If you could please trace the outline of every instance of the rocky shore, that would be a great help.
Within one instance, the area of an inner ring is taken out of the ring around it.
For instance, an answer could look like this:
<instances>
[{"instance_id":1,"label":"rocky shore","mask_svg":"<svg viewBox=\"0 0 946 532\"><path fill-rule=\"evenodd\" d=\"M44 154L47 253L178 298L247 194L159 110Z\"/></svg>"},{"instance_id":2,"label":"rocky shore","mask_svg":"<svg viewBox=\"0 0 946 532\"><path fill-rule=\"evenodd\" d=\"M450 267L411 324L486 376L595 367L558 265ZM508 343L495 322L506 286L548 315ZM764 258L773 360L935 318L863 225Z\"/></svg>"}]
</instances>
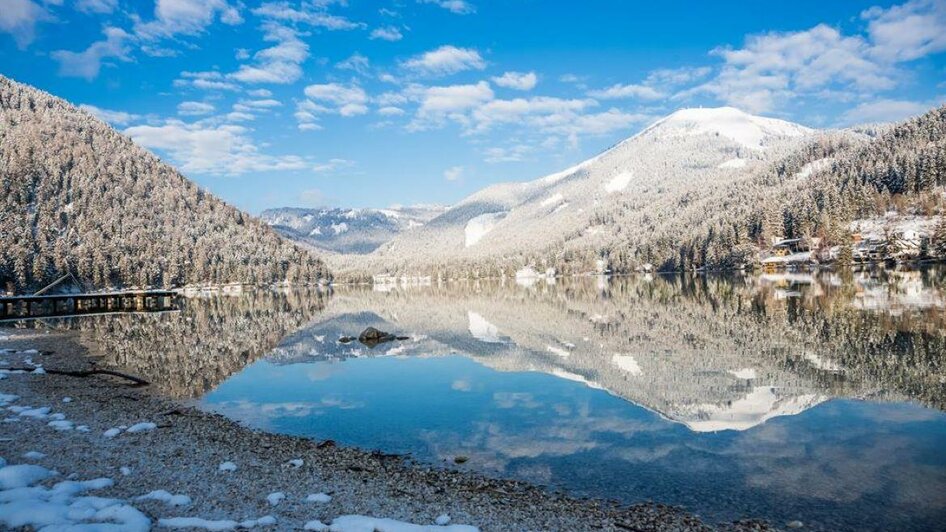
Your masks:
<instances>
[{"instance_id":1,"label":"rocky shore","mask_svg":"<svg viewBox=\"0 0 946 532\"><path fill-rule=\"evenodd\" d=\"M431 467L406 458L338 446L331 442L270 434L249 429L227 419L152 394L147 387L136 387L120 377L101 375L81 377L57 374L47 370L89 370L90 359L70 333L45 333L29 330L0 329L0 467L0 528L32 530L48 525L91 523L118 523L122 530L146 530L150 527L215 530L229 529L383 531L441 530L447 532L518 530L772 530L762 522L748 521L713 526L679 509L659 504L623 505L614 502L574 498L520 482L488 478L475 473Z\"/></svg>"}]
</instances>

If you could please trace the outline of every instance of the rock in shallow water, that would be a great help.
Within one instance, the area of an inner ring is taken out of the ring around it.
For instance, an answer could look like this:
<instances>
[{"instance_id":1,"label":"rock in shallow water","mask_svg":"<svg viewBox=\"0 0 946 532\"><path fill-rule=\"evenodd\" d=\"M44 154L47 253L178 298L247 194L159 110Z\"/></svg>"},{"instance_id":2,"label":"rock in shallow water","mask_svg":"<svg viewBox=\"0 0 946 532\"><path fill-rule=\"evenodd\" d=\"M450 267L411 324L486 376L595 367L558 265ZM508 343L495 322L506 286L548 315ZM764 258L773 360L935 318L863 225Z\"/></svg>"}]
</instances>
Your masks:
<instances>
[{"instance_id":1,"label":"rock in shallow water","mask_svg":"<svg viewBox=\"0 0 946 532\"><path fill-rule=\"evenodd\" d=\"M400 337L387 332L381 331L373 327L368 327L359 335L358 341L370 348L372 348L379 344L389 342L396 340L401 340L408 339L408 337Z\"/></svg>"}]
</instances>

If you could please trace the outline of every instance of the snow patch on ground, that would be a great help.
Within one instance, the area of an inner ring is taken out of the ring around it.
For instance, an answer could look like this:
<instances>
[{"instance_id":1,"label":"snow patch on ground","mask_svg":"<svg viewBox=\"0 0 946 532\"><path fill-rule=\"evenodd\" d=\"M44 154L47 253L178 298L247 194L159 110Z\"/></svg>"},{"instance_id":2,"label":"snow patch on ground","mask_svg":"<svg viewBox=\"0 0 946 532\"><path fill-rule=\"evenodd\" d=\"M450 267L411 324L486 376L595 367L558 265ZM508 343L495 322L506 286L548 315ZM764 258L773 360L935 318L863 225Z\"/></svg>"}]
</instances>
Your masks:
<instances>
[{"instance_id":1,"label":"snow patch on ground","mask_svg":"<svg viewBox=\"0 0 946 532\"><path fill-rule=\"evenodd\" d=\"M354 515L348 515L335 518L327 530L334 532L479 532L478 528L466 525L449 525L445 526L433 525L418 525L391 519Z\"/></svg>"},{"instance_id":2,"label":"snow patch on ground","mask_svg":"<svg viewBox=\"0 0 946 532\"><path fill-rule=\"evenodd\" d=\"M218 465L218 471L229 472L236 471L237 467L236 464L230 461L226 461Z\"/></svg>"},{"instance_id":3,"label":"snow patch on ground","mask_svg":"<svg viewBox=\"0 0 946 532\"><path fill-rule=\"evenodd\" d=\"M189 496L180 494L175 495L165 490L156 490L136 498L136 500L155 500L163 502L171 506L185 506L190 505L192 501Z\"/></svg>"},{"instance_id":4,"label":"snow patch on ground","mask_svg":"<svg viewBox=\"0 0 946 532\"><path fill-rule=\"evenodd\" d=\"M28 464L19 464L17 465L10 465L0 468L0 489L7 490L15 488L22 488L54 476L56 473L40 466Z\"/></svg>"},{"instance_id":5,"label":"snow patch on ground","mask_svg":"<svg viewBox=\"0 0 946 532\"><path fill-rule=\"evenodd\" d=\"M498 212L494 213L488 213L477 216L468 221L465 227L465 246L470 247L474 245L482 239L486 234L492 230L501 219L505 216L505 212Z\"/></svg>"},{"instance_id":6,"label":"snow patch on ground","mask_svg":"<svg viewBox=\"0 0 946 532\"><path fill-rule=\"evenodd\" d=\"M44 530L70 530L95 532L102 531L145 532L151 529L151 520L143 513L119 500L92 496L79 496L84 492L113 486L112 479L102 478L85 481L62 481L49 488L32 485L57 474L52 471L33 465L13 465L0 469L0 477L6 481L0 483L3 489L0 493L0 524L10 528L25 527Z\"/></svg>"},{"instance_id":7,"label":"snow patch on ground","mask_svg":"<svg viewBox=\"0 0 946 532\"><path fill-rule=\"evenodd\" d=\"M150 422L143 422L132 425L124 432L131 433L136 433L149 431L154 429L158 426L154 423Z\"/></svg>"},{"instance_id":8,"label":"snow patch on ground","mask_svg":"<svg viewBox=\"0 0 946 532\"><path fill-rule=\"evenodd\" d=\"M643 372L639 365L633 356L625 354L614 354L612 357L612 364L625 372L635 376L639 376L643 375Z\"/></svg>"},{"instance_id":9,"label":"snow patch on ground","mask_svg":"<svg viewBox=\"0 0 946 532\"><path fill-rule=\"evenodd\" d=\"M316 494L311 494L306 497L306 501L309 502L323 503L327 503L331 501L331 497L327 494L323 493L318 493Z\"/></svg>"},{"instance_id":10,"label":"snow patch on ground","mask_svg":"<svg viewBox=\"0 0 946 532\"><path fill-rule=\"evenodd\" d=\"M633 173L628 171L620 173L614 177L607 183L603 186L607 193L613 193L623 191L630 183L633 178Z\"/></svg>"},{"instance_id":11,"label":"snow patch on ground","mask_svg":"<svg viewBox=\"0 0 946 532\"><path fill-rule=\"evenodd\" d=\"M283 500L284 500L286 496L283 492L273 492L268 495L266 499L271 506L275 506L279 504Z\"/></svg>"},{"instance_id":12,"label":"snow patch on ground","mask_svg":"<svg viewBox=\"0 0 946 532\"><path fill-rule=\"evenodd\" d=\"M571 355L567 350L554 346L547 346L547 351L559 357L563 358L567 358Z\"/></svg>"},{"instance_id":13,"label":"snow patch on ground","mask_svg":"<svg viewBox=\"0 0 946 532\"><path fill-rule=\"evenodd\" d=\"M734 158L726 161L718 165L717 168L724 169L733 169L742 168L746 166L747 162L745 159L738 158Z\"/></svg>"},{"instance_id":14,"label":"snow patch on ground","mask_svg":"<svg viewBox=\"0 0 946 532\"><path fill-rule=\"evenodd\" d=\"M832 158L825 158L813 161L804 165L800 171L794 175L794 178L805 178L816 172L829 167L832 163L834 159Z\"/></svg>"},{"instance_id":15,"label":"snow patch on ground","mask_svg":"<svg viewBox=\"0 0 946 532\"><path fill-rule=\"evenodd\" d=\"M159 519L159 525L164 527L177 529L180 528L188 528L201 529L211 531L222 531L233 530L238 528L243 529L272 526L276 524L277 520L272 516L265 516L258 519L251 519L242 521L226 520L209 520L197 517L180 517Z\"/></svg>"},{"instance_id":16,"label":"snow patch on ground","mask_svg":"<svg viewBox=\"0 0 946 532\"><path fill-rule=\"evenodd\" d=\"M757 372L752 368L743 368L738 370L731 370L728 372L738 379L748 380L752 380L757 378Z\"/></svg>"},{"instance_id":17,"label":"snow patch on ground","mask_svg":"<svg viewBox=\"0 0 946 532\"><path fill-rule=\"evenodd\" d=\"M545 207L553 205L560 203L564 200L564 196L561 193L557 193L547 198L540 203L541 206Z\"/></svg>"}]
</instances>

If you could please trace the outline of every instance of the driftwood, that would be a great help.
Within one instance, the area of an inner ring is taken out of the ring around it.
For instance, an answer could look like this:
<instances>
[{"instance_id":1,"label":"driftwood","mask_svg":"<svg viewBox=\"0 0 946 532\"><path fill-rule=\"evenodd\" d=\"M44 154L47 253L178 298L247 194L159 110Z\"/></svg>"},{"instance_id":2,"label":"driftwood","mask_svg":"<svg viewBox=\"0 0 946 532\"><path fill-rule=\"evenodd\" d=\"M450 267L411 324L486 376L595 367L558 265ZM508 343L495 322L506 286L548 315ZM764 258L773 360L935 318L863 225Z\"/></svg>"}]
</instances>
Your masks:
<instances>
[{"instance_id":1,"label":"driftwood","mask_svg":"<svg viewBox=\"0 0 946 532\"><path fill-rule=\"evenodd\" d=\"M103 369L79 370L61 370L51 369L43 367L42 370L48 374L60 375L83 378L95 375L108 375L126 379L137 385L144 386L150 385L150 382L133 375L111 370ZM38 368L35 367L31 368L2 368L12 372L15 371L32 372Z\"/></svg>"}]
</instances>

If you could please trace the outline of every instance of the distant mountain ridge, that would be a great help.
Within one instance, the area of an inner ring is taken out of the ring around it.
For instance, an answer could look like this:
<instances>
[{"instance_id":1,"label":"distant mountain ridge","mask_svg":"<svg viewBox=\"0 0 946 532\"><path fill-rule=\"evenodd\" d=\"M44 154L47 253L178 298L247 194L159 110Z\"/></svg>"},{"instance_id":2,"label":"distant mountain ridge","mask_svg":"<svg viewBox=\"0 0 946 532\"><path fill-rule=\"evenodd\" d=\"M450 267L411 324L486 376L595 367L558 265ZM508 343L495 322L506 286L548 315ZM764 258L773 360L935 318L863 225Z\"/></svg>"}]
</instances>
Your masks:
<instances>
[{"instance_id":1,"label":"distant mountain ridge","mask_svg":"<svg viewBox=\"0 0 946 532\"><path fill-rule=\"evenodd\" d=\"M364 258L333 259L333 264L343 270L359 270L372 272L461 271L478 275L495 276L529 264L554 266L563 261L561 255L575 252L595 254L611 245L625 228L607 220L611 214L633 212L641 215L660 206L672 211L681 198L700 195L708 188L720 188L750 175L759 168L792 151L821 133L799 125L777 119L758 117L729 107L714 109L685 109L671 114L598 155L568 169L532 181L496 184L470 195L418 230L399 235ZM582 270L594 269L595 259L583 260Z\"/></svg>"},{"instance_id":2,"label":"distant mountain ridge","mask_svg":"<svg viewBox=\"0 0 946 532\"><path fill-rule=\"evenodd\" d=\"M735 269L755 264L775 239L800 239L819 247L819 254L843 257L854 241L850 222L895 211L925 217L935 224L946 212L946 106L898 124L837 130L816 130L778 119L755 116L731 107L680 109L598 155L568 169L535 180L491 185L465 198L417 230L400 234L368 255L331 257L331 265L345 277L357 278L372 275L444 278L540 275L549 270L561 274L625 272L651 268L665 271ZM928 236L927 256L946 258L946 223Z\"/></svg>"},{"instance_id":3,"label":"distant mountain ridge","mask_svg":"<svg viewBox=\"0 0 946 532\"><path fill-rule=\"evenodd\" d=\"M438 206L417 205L413 206L400 206L383 209L297 208L288 207L264 210L259 217L277 231L294 240L308 244L317 248L339 253L360 254L370 253L399 234L422 226L445 211L446 207Z\"/></svg>"},{"instance_id":4,"label":"distant mountain ridge","mask_svg":"<svg viewBox=\"0 0 946 532\"><path fill-rule=\"evenodd\" d=\"M98 119L63 100L0 75L0 242L0 290L23 292L39 287L70 271L86 284L96 288L139 286L173 287L193 283L272 283L288 280L295 282L316 282L332 278L322 261L309 252L279 236L266 225L198 188L181 174Z\"/></svg>"}]
</instances>

